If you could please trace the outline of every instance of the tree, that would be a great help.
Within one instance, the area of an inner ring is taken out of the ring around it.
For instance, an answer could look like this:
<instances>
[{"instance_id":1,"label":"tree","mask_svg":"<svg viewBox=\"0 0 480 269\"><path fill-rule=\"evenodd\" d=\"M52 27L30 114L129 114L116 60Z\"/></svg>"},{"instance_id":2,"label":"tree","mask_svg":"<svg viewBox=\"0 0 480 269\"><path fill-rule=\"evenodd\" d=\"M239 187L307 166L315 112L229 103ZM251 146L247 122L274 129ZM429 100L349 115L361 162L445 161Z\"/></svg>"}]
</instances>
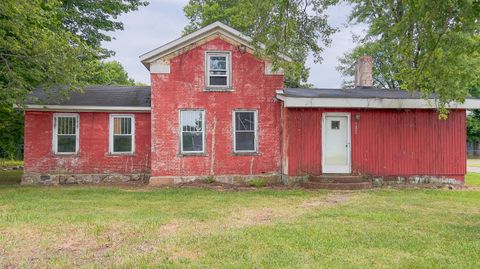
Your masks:
<instances>
[{"instance_id":1,"label":"tree","mask_svg":"<svg viewBox=\"0 0 480 269\"><path fill-rule=\"evenodd\" d=\"M480 79L480 2L469 0L446 0L440 1L406 0L402 1L392 0L366 1L360 0L345 0L353 5L353 11L350 17L350 23L364 23L370 25L366 37L361 40L359 46L343 58L340 69L345 74L350 74L353 70L345 63L362 53L368 53L376 57L374 73L377 77L376 84L388 87L398 87L406 90L419 91L426 97L433 93L439 94L439 111L442 118L448 116L448 102L463 102L468 95L468 90L477 85Z\"/></svg>"},{"instance_id":2,"label":"tree","mask_svg":"<svg viewBox=\"0 0 480 269\"><path fill-rule=\"evenodd\" d=\"M140 7L148 5L148 1L140 0L62 0L61 5L58 11L62 22L62 26L70 32L78 37L92 47L98 50L103 58L113 55L115 53L101 47L101 42L108 41L112 39L106 32L110 32L124 29L124 24L116 20L121 14L136 10Z\"/></svg>"},{"instance_id":3,"label":"tree","mask_svg":"<svg viewBox=\"0 0 480 269\"><path fill-rule=\"evenodd\" d=\"M350 77L354 77L355 73L355 64L361 56L366 55L372 56L374 60L372 73L373 75L373 86L383 88L395 89L400 87L399 82L394 77L398 70L394 64L392 64L391 54L386 52L389 48L379 43L371 42L358 46L350 52L345 54L342 58L339 59L339 66L336 68L345 76ZM349 88L354 87L353 80L343 80L344 87Z\"/></svg>"},{"instance_id":4,"label":"tree","mask_svg":"<svg viewBox=\"0 0 480 269\"><path fill-rule=\"evenodd\" d=\"M98 61L91 62L93 66L92 68L93 72L87 77L86 83L90 85L135 85L134 79L129 78L127 73L122 65L117 61L104 62Z\"/></svg>"},{"instance_id":5,"label":"tree","mask_svg":"<svg viewBox=\"0 0 480 269\"><path fill-rule=\"evenodd\" d=\"M274 66L284 68L286 76L286 85L291 86L298 86L307 81L309 72L305 65L307 55L311 52L318 63L322 60L321 54L325 46L331 43L330 37L336 30L328 25L325 10L334 1L314 0L265 0L261 1L255 0L190 0L183 10L190 24L185 28L184 33L186 34L212 23L216 21L220 21L253 38L252 44L256 49L256 55L271 59ZM279 55L289 56L293 61L289 63L282 60ZM260 44L265 44L265 49L260 48ZM324 46L319 45L320 41Z\"/></svg>"},{"instance_id":6,"label":"tree","mask_svg":"<svg viewBox=\"0 0 480 269\"><path fill-rule=\"evenodd\" d=\"M140 0L2 0L0 7L0 153L9 157L15 157L22 142L23 120L22 113L12 108L13 104L21 105L28 93L40 85L48 90L52 85L60 89L58 98L65 96L68 91L81 89L85 84L104 82L110 84L132 84L122 67L117 63L101 63L101 59L110 56L114 53L101 47L101 42L111 40L107 32L123 29L123 24L115 20L120 14L134 10L148 3Z\"/></svg>"},{"instance_id":7,"label":"tree","mask_svg":"<svg viewBox=\"0 0 480 269\"><path fill-rule=\"evenodd\" d=\"M480 143L480 110L478 109L474 109L476 110L471 110L467 115L466 127L467 137L467 141L474 143ZM470 94L475 97L480 98L480 87L475 87L470 90Z\"/></svg>"},{"instance_id":8,"label":"tree","mask_svg":"<svg viewBox=\"0 0 480 269\"><path fill-rule=\"evenodd\" d=\"M139 6L146 5L146 1L136 0L62 0L4 0L0 6L0 105L8 106L14 103L21 103L26 95L35 87L42 86L48 89L51 85L62 85L63 92L80 89L89 81L89 76L97 67L91 62L110 56L113 52L101 48L101 42L111 40L106 32L123 29L123 24L114 20L122 13L137 9Z\"/></svg>"},{"instance_id":9,"label":"tree","mask_svg":"<svg viewBox=\"0 0 480 269\"><path fill-rule=\"evenodd\" d=\"M10 106L14 103L21 102L27 93L41 84L48 85L58 84L67 86L80 85L79 81L85 70L81 59L95 56L95 51L70 32L63 30L58 15L59 2L54 1L28 0L5 0L0 7L0 106Z\"/></svg>"},{"instance_id":10,"label":"tree","mask_svg":"<svg viewBox=\"0 0 480 269\"><path fill-rule=\"evenodd\" d=\"M21 157L22 150L21 146L23 143L23 112L19 110L12 107L5 107L0 106L0 158L12 159L16 159Z\"/></svg>"}]
</instances>

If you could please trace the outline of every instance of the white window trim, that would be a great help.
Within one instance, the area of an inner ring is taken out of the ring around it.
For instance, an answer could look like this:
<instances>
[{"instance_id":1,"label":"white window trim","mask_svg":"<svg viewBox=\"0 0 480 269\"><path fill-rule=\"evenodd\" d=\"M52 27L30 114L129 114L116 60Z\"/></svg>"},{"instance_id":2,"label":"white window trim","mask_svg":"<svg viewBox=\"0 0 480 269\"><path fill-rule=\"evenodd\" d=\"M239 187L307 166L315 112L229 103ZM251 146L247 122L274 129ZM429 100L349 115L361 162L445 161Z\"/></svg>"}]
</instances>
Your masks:
<instances>
[{"instance_id":1,"label":"white window trim","mask_svg":"<svg viewBox=\"0 0 480 269\"><path fill-rule=\"evenodd\" d=\"M227 90L225 91L231 90L232 86L231 83L232 65L232 61L231 52L229 51L206 51L205 54L205 83L207 90ZM210 85L210 76L209 72L210 70L210 56L226 56L227 63L226 64L226 71L227 85Z\"/></svg>"},{"instance_id":2,"label":"white window trim","mask_svg":"<svg viewBox=\"0 0 480 269\"><path fill-rule=\"evenodd\" d=\"M59 155L74 155L78 154L79 148L79 129L80 124L79 119L80 119L79 114L75 113L54 113L53 116L53 126L52 145L54 154ZM57 118L59 118L60 117L71 117L76 118L76 148L75 152L58 152L58 131Z\"/></svg>"},{"instance_id":3,"label":"white window trim","mask_svg":"<svg viewBox=\"0 0 480 269\"><path fill-rule=\"evenodd\" d=\"M181 154L185 155L192 154L203 154L205 153L206 143L206 132L205 128L206 124L205 121L205 117L206 111L203 109L180 109L179 112L179 126L180 146L180 150ZM202 151L184 151L183 148L183 138L182 117L182 111L198 111L202 112Z\"/></svg>"},{"instance_id":4,"label":"white window trim","mask_svg":"<svg viewBox=\"0 0 480 269\"><path fill-rule=\"evenodd\" d=\"M235 109L237 110L233 110L232 117L232 137L234 153L258 153L258 110L250 109ZM236 112L253 112L254 114L254 122L255 126L254 133L254 150L237 150L236 147L236 118Z\"/></svg>"},{"instance_id":5,"label":"white window trim","mask_svg":"<svg viewBox=\"0 0 480 269\"><path fill-rule=\"evenodd\" d=\"M109 153L113 155L117 155L134 154L135 150L135 116L134 114L110 114L109 121ZM131 151L127 152L115 152L113 143L114 139L114 119L117 118L129 118L131 119L132 135L131 133L132 139L132 146Z\"/></svg>"}]
</instances>

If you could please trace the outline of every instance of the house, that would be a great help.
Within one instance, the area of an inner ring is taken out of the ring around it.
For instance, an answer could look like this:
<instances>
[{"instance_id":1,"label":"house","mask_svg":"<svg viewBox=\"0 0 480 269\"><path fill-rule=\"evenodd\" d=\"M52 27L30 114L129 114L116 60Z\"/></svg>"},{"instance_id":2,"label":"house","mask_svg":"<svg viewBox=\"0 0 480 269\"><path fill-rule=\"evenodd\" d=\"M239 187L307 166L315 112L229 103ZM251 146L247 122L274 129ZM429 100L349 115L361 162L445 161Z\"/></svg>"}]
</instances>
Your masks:
<instances>
[{"instance_id":1,"label":"house","mask_svg":"<svg viewBox=\"0 0 480 269\"><path fill-rule=\"evenodd\" d=\"M71 93L66 100L52 98L40 89L33 93L33 98L25 107L25 173L22 184L50 184L115 182L147 180L153 185L177 183L212 177L221 182L238 183L254 178L289 183L324 175L354 175L374 177L378 180L412 180L416 182L437 181L462 183L466 172L466 109L480 107L480 100L468 99L462 104L451 104L452 110L447 120L439 120L435 107L435 95L425 101L418 93L372 88L372 59L364 55L357 64L356 87L352 89L317 89L283 88L283 70L275 70L269 60L256 57L248 37L221 23L217 22L144 54L139 58L151 74L151 87L123 87L103 86L89 87L82 93Z\"/></svg>"}]
</instances>

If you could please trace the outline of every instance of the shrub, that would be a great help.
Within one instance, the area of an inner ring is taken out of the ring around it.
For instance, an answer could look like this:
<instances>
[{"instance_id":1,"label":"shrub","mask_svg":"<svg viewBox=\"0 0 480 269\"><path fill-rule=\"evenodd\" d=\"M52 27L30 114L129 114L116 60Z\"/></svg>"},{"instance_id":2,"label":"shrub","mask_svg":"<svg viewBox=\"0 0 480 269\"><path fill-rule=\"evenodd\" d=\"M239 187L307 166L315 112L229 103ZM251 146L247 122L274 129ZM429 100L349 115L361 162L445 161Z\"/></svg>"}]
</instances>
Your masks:
<instances>
[{"instance_id":1,"label":"shrub","mask_svg":"<svg viewBox=\"0 0 480 269\"><path fill-rule=\"evenodd\" d=\"M213 176L209 176L203 179L204 183L209 184L214 183L215 181L214 177Z\"/></svg>"},{"instance_id":2,"label":"shrub","mask_svg":"<svg viewBox=\"0 0 480 269\"><path fill-rule=\"evenodd\" d=\"M267 181L264 179L258 178L254 178L256 179L253 179L247 182L249 186L260 188L258 187L265 187L267 185Z\"/></svg>"}]
</instances>

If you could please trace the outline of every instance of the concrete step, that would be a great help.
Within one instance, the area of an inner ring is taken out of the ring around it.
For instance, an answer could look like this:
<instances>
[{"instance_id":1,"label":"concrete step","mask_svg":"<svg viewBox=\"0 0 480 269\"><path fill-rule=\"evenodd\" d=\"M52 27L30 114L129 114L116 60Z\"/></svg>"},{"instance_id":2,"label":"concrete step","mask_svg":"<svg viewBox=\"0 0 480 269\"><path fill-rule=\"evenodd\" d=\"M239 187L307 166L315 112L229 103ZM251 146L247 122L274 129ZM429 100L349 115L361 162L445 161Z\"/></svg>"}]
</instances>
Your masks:
<instances>
[{"instance_id":1,"label":"concrete step","mask_svg":"<svg viewBox=\"0 0 480 269\"><path fill-rule=\"evenodd\" d=\"M326 182L310 181L306 181L308 182L303 182L301 185L306 188L311 189L320 189L341 190L355 190L368 189L372 188L373 185L370 181L366 182L343 183L332 183Z\"/></svg>"},{"instance_id":2,"label":"concrete step","mask_svg":"<svg viewBox=\"0 0 480 269\"><path fill-rule=\"evenodd\" d=\"M323 175L319 176L311 176L309 179L310 182L331 183L357 183L370 182L370 180L362 176L354 175Z\"/></svg>"}]
</instances>

